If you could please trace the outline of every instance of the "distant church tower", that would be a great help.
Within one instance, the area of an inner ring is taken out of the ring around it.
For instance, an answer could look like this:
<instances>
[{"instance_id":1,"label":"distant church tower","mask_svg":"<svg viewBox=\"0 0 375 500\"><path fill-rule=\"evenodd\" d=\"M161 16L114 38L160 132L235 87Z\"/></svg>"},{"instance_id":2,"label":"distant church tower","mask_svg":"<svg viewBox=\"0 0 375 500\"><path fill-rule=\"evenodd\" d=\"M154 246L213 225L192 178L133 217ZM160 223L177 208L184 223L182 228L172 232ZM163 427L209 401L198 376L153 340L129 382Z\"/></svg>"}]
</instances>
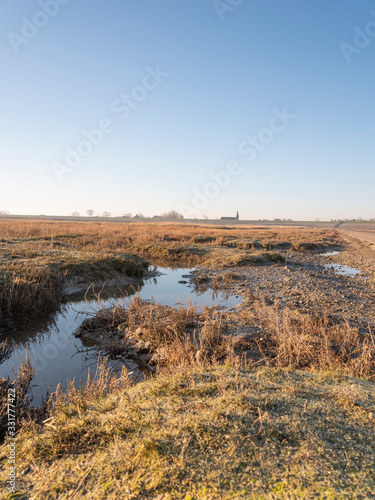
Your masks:
<instances>
[{"instance_id":1,"label":"distant church tower","mask_svg":"<svg viewBox=\"0 0 375 500\"><path fill-rule=\"evenodd\" d=\"M239 213L237 210L236 219L239 220Z\"/></svg>"}]
</instances>

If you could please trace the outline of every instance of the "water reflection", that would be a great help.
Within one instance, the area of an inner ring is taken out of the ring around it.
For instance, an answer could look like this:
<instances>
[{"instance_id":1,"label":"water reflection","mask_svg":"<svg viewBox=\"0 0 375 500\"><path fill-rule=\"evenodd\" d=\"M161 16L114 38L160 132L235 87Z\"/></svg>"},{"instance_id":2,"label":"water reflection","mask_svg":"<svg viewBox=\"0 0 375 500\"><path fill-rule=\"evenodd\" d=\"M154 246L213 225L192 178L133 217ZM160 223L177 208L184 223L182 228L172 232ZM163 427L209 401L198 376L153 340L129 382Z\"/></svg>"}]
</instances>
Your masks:
<instances>
[{"instance_id":1,"label":"water reflection","mask_svg":"<svg viewBox=\"0 0 375 500\"><path fill-rule=\"evenodd\" d=\"M72 293L61 307L55 314L33 323L18 332L8 331L6 335L8 348L0 365L0 376L12 376L18 365L20 359L25 360L27 352L31 363L36 369L33 392L34 404L38 404L48 388L53 391L60 382L62 387L66 387L67 379L85 382L90 369L96 369L98 354L111 356L110 364L115 370L124 364L124 360L116 358L115 353L108 353L102 345L86 339L75 338L74 333L86 318L94 314L98 307L110 307L120 297L130 297L139 291L145 300L153 299L161 304L175 307L179 304L187 305L189 301L198 305L198 311L205 306L217 305L223 307L234 306L240 303L241 299L218 292L213 292L205 285L190 282L192 269L171 269L157 268L159 276L128 286L111 286ZM127 369L136 378L140 378L147 368L141 360L126 359ZM100 291L100 301L97 299Z\"/></svg>"},{"instance_id":2,"label":"water reflection","mask_svg":"<svg viewBox=\"0 0 375 500\"><path fill-rule=\"evenodd\" d=\"M334 270L336 274L348 276L354 276L362 273L361 272L360 270L359 270L348 266L335 263L331 263L333 264L325 264L324 268L325 267L328 269L332 269Z\"/></svg>"}]
</instances>

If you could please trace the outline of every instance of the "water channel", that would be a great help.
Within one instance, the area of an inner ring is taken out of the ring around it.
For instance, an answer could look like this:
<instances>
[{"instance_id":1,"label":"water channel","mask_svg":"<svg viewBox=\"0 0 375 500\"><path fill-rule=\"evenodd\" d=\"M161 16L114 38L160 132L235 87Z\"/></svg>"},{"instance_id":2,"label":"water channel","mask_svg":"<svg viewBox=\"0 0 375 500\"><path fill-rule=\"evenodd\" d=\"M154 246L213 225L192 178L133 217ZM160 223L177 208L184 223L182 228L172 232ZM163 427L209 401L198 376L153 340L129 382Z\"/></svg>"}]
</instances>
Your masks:
<instances>
[{"instance_id":1,"label":"water channel","mask_svg":"<svg viewBox=\"0 0 375 500\"><path fill-rule=\"evenodd\" d=\"M37 369L33 381L33 403L38 405L48 389L53 392L59 382L64 389L68 380L75 379L76 385L87 380L88 371L95 372L98 359L98 347L93 341L77 338L73 335L85 318L95 313L99 306L97 293L90 293L85 296L85 291L78 291L67 296L60 310L47 318L29 324L21 330L7 332L5 336L9 349L8 355L0 363L0 377L8 376L13 377L13 373L20 364L20 359L25 360L27 352L31 364ZM197 290L189 280L192 269L179 269L157 268L158 277L142 280L135 286L107 286L102 289L100 295L100 307L109 307L118 299L126 302L126 298L139 292L144 300L154 300L164 305L175 307L179 304L187 305L189 301L198 305L198 310L205 306L234 307L242 301L238 296L227 296L220 292L209 290ZM135 361L130 359L123 361L129 372L139 375L140 370ZM94 291L100 292L100 287Z\"/></svg>"}]
</instances>

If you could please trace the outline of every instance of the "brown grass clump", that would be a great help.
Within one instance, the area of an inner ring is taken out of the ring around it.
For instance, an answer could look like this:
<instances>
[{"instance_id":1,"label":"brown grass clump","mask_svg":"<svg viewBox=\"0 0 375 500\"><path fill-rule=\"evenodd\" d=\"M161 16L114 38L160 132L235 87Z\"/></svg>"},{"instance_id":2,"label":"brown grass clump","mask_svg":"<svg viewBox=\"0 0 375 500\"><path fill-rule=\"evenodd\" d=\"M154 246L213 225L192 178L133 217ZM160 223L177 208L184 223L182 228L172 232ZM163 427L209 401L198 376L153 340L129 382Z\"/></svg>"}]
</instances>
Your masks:
<instances>
[{"instance_id":1,"label":"brown grass clump","mask_svg":"<svg viewBox=\"0 0 375 500\"><path fill-rule=\"evenodd\" d=\"M0 325L11 326L23 323L25 321L47 313L53 310L59 305L62 294L63 277L47 269L33 268L29 267L25 269L5 273L0 280Z\"/></svg>"},{"instance_id":2,"label":"brown grass clump","mask_svg":"<svg viewBox=\"0 0 375 500\"><path fill-rule=\"evenodd\" d=\"M353 327L346 321L337 323L332 320L328 313L322 316L315 316L311 314L294 313L288 309L281 310L278 305L266 305L264 301L257 301L242 313L248 322L255 321L262 329L261 337L252 341L274 367L287 367L293 369L311 367L315 369L342 369L352 375L371 379L375 377L375 337L370 331L367 337L359 333L358 328Z\"/></svg>"},{"instance_id":3,"label":"brown grass clump","mask_svg":"<svg viewBox=\"0 0 375 500\"><path fill-rule=\"evenodd\" d=\"M11 403L12 415L16 417L17 426L16 430L24 426L29 422L33 420L35 416L30 407L31 399L30 392L32 379L35 373L35 368L33 368L27 358L25 362L21 362L13 380L9 377L0 378L0 441L1 443L7 433L8 413L8 403ZM6 347L6 342L0 343L0 356ZM11 400L8 399L8 395L12 396Z\"/></svg>"},{"instance_id":4,"label":"brown grass clump","mask_svg":"<svg viewBox=\"0 0 375 500\"><path fill-rule=\"evenodd\" d=\"M197 306L190 305L186 307L180 306L176 309L158 304L152 303L143 303L137 299L133 300L128 312L129 316L126 337L134 339L141 348L149 350L152 354L151 363L153 362L173 370L182 365L186 366L196 363L212 362L227 356L231 353L231 340L227 333L227 326L222 314L220 313L215 317L214 308L207 308L201 313L197 313Z\"/></svg>"},{"instance_id":5,"label":"brown grass clump","mask_svg":"<svg viewBox=\"0 0 375 500\"><path fill-rule=\"evenodd\" d=\"M172 370L181 365L188 366L197 362L202 363L211 362L233 354L232 340L227 331L227 325L224 314L220 312L216 312L214 307L204 309L201 313L197 313L197 306L189 304L187 307L179 306L175 309L152 301L144 301L137 295L127 305L119 303L112 308L99 310L95 317L84 321L77 335L83 335L87 332L98 332L107 339L107 348L111 345L121 352L121 344L125 353L132 348L139 353L148 353L148 360L150 364L156 364Z\"/></svg>"}]
</instances>

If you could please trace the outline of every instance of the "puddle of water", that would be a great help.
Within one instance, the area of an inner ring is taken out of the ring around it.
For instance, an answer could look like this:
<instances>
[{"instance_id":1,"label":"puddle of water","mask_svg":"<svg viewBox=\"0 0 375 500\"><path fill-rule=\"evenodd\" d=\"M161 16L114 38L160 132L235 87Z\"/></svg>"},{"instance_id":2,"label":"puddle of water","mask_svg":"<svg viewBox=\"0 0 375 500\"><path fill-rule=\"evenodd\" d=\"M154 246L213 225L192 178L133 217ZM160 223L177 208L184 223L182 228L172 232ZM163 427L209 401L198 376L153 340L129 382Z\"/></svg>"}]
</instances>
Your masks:
<instances>
[{"instance_id":1,"label":"puddle of water","mask_svg":"<svg viewBox=\"0 0 375 500\"><path fill-rule=\"evenodd\" d=\"M328 269L332 269L334 270L336 274L350 276L354 276L362 273L361 272L361 271L357 269L348 266L335 263L334 263L332 264L325 264L324 267Z\"/></svg>"},{"instance_id":2,"label":"puddle of water","mask_svg":"<svg viewBox=\"0 0 375 500\"><path fill-rule=\"evenodd\" d=\"M355 276L362 273L361 272L361 271L357 269L344 265L337 263L331 263L327 264L323 264L326 269L332 269L334 270L336 274L340 275L351 276ZM326 252L318 255L325 257L339 255L341 253L338 251L329 251L331 252Z\"/></svg>"},{"instance_id":3,"label":"puddle of water","mask_svg":"<svg viewBox=\"0 0 375 500\"><path fill-rule=\"evenodd\" d=\"M20 359L25 360L27 351L31 363L37 369L33 381L33 387L34 404L39 404L50 386L50 391L54 391L58 383L65 389L67 380L75 379L76 384L86 381L89 371L94 375L97 362L97 350L95 342L73 337L74 333L79 327L85 318L96 311L97 299L93 293L87 294L85 302L85 292L77 292L68 296L67 301L55 315L41 321L36 322L17 332L9 332L6 336L10 350L9 357L0 364L0 377L9 376L13 377L13 370L16 370ZM139 283L140 295L146 300L153 299L161 304L175 307L180 303L186 306L189 301L198 305L200 311L204 305L210 306L215 305L225 307L235 306L241 302L241 298L233 296L228 297L221 293L214 293L210 290L199 292L190 285L188 275L192 269L182 269L174 270L159 268L160 276ZM101 292L101 307L110 307L114 302L116 297L131 296L139 290L133 286L122 286L118 287L105 287ZM136 376L142 376L141 370L135 361L127 360L126 368Z\"/></svg>"}]
</instances>

